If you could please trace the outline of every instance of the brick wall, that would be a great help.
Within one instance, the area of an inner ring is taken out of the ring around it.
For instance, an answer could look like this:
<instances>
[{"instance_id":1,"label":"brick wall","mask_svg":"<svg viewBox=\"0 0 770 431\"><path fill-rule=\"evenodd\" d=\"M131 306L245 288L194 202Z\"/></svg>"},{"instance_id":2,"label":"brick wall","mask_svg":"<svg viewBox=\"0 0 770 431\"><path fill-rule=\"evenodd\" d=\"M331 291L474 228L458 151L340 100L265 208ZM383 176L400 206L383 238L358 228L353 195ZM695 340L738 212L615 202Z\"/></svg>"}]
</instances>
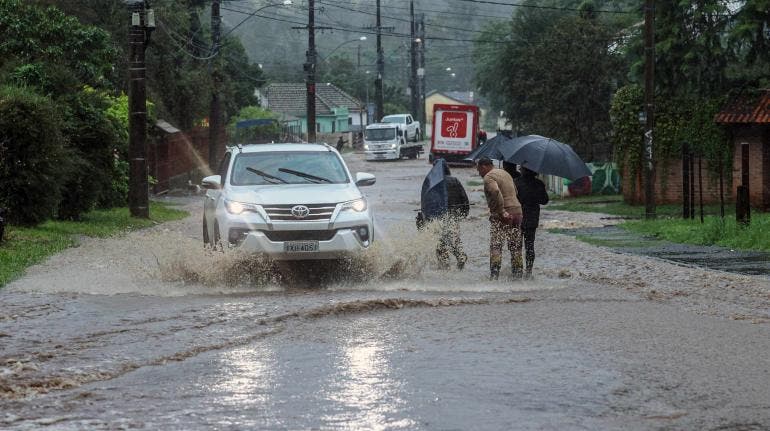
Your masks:
<instances>
[{"instance_id":1,"label":"brick wall","mask_svg":"<svg viewBox=\"0 0 770 431\"><path fill-rule=\"evenodd\" d=\"M656 171L655 192L656 204L677 204L682 202L683 190L683 172L681 160L674 160L664 166L656 165ZM699 159L695 157L694 164L694 181L695 203L699 203L701 187L698 174L702 174L703 203L718 203L720 200L719 177L712 177L708 169L708 164L707 160L702 160L700 171L698 167ZM644 189L644 172L639 172L634 179L623 173L623 193L625 201L634 204L644 204L645 200ZM735 196L734 191L731 195L731 180L727 174L724 179L725 202L732 202Z\"/></svg>"},{"instance_id":2,"label":"brick wall","mask_svg":"<svg viewBox=\"0 0 770 431\"><path fill-rule=\"evenodd\" d=\"M181 132L170 134L163 134L155 138L148 148L148 165L149 173L157 180L157 184L153 187L154 194L177 188L185 188L189 181L195 184L199 184L201 178L210 174L208 167L209 129L204 127L197 127L187 132ZM220 153L224 152L224 143L228 141L224 132L220 138Z\"/></svg>"}]
</instances>

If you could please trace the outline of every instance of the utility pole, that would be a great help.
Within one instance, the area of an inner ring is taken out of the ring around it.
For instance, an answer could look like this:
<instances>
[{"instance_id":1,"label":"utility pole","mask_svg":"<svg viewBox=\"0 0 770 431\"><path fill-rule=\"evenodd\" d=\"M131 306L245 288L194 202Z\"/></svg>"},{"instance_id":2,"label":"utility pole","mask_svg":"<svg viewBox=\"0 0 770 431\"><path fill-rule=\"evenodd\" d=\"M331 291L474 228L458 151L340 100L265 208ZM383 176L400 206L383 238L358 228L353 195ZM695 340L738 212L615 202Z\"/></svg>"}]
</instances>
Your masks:
<instances>
[{"instance_id":1,"label":"utility pole","mask_svg":"<svg viewBox=\"0 0 770 431\"><path fill-rule=\"evenodd\" d=\"M379 122L382 118L384 114L383 91L384 65L384 58L381 40L381 33L382 29L381 25L380 4L380 0L376 0L376 30L377 68L377 76L375 82L375 97L376 101L375 110L375 121Z\"/></svg>"},{"instance_id":2,"label":"utility pole","mask_svg":"<svg viewBox=\"0 0 770 431\"><path fill-rule=\"evenodd\" d=\"M410 19L411 23L410 28L410 66L409 87L410 91L411 113L415 118L419 118L418 110L419 108L419 98L417 78L417 54L418 44L416 40L416 24L414 14L414 1L410 0ZM424 123L420 123L423 128L424 128Z\"/></svg>"},{"instance_id":3,"label":"utility pole","mask_svg":"<svg viewBox=\"0 0 770 431\"><path fill-rule=\"evenodd\" d=\"M307 107L306 110L308 138L308 142L316 142L316 131L315 80L316 59L315 38L314 11L314 0L308 0L308 42L307 61L305 65L306 73L306 91L307 95L306 103Z\"/></svg>"},{"instance_id":4,"label":"utility pole","mask_svg":"<svg viewBox=\"0 0 770 431\"><path fill-rule=\"evenodd\" d=\"M134 217L149 218L149 200L146 137L147 112L146 103L146 75L145 52L155 25L153 10L145 7L145 2L137 2L131 6L131 24L129 30L129 157L129 191L128 195L130 214Z\"/></svg>"},{"instance_id":5,"label":"utility pole","mask_svg":"<svg viewBox=\"0 0 770 431\"><path fill-rule=\"evenodd\" d=\"M356 73L360 78L361 58L361 43L359 42L357 49L357 66ZM361 128L360 132L363 134L365 130L365 127L363 119L363 113L364 107L360 105L359 118L359 124ZM365 79L364 85L368 86L368 81L367 83ZM368 111L367 113L367 124L368 122Z\"/></svg>"},{"instance_id":6,"label":"utility pole","mask_svg":"<svg viewBox=\"0 0 770 431\"><path fill-rule=\"evenodd\" d=\"M306 110L307 142L316 142L316 108L315 104L316 96L316 78L315 74L317 59L317 54L315 46L315 30L319 30L330 29L330 27L325 27L315 26L314 22L315 0L308 0L308 25L303 27L291 27L294 29L304 29L308 30L308 49L306 52L306 62L303 66L306 77Z\"/></svg>"},{"instance_id":7,"label":"utility pole","mask_svg":"<svg viewBox=\"0 0 770 431\"><path fill-rule=\"evenodd\" d=\"M221 29L220 0L212 0L211 10L212 56L211 70L212 78L212 91L210 103L209 128L209 149L208 153L209 163L209 168L212 173L217 170L217 162L221 124L221 102L220 98L221 82L221 56L220 49Z\"/></svg>"},{"instance_id":8,"label":"utility pole","mask_svg":"<svg viewBox=\"0 0 770 431\"><path fill-rule=\"evenodd\" d=\"M420 14L420 20L418 28L418 38L420 39L419 48L419 67L417 71L419 91L419 104L418 115L424 137L426 132L427 116L425 104L426 91L425 76L425 44L426 46L425 31L424 14Z\"/></svg>"},{"instance_id":9,"label":"utility pole","mask_svg":"<svg viewBox=\"0 0 770 431\"><path fill-rule=\"evenodd\" d=\"M645 77L645 113L646 119L644 139L645 170L646 174L645 195L645 217L653 220L656 216L656 208L654 192L654 178L653 140L654 118L654 9L654 0L645 0L645 33L644 37L645 65L644 73Z\"/></svg>"}]
</instances>

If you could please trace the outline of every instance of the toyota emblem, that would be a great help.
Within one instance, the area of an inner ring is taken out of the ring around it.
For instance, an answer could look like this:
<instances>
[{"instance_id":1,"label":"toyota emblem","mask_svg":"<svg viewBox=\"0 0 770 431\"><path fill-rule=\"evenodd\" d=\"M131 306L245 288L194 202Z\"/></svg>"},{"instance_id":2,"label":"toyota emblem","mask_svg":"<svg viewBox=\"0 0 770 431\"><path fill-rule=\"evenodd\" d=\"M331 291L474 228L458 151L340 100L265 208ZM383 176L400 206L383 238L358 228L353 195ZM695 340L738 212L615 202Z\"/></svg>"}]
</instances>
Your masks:
<instances>
[{"instance_id":1,"label":"toyota emblem","mask_svg":"<svg viewBox=\"0 0 770 431\"><path fill-rule=\"evenodd\" d=\"M307 206L303 205L297 205L291 208L291 213L295 218L302 219L306 217L310 214L310 210Z\"/></svg>"}]
</instances>

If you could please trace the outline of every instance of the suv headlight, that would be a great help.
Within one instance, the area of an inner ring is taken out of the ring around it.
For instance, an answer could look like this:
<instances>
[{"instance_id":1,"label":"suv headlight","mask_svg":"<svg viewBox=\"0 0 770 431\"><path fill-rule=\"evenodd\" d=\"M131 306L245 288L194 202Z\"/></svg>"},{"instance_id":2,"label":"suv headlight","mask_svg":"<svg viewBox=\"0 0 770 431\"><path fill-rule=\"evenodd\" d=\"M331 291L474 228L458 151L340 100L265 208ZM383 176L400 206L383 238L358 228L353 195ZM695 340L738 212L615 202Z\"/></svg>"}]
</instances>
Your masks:
<instances>
[{"instance_id":1,"label":"suv headlight","mask_svg":"<svg viewBox=\"0 0 770 431\"><path fill-rule=\"evenodd\" d=\"M367 208L367 203L364 198L360 198L355 200L349 201L342 204L341 210L352 210L356 212L364 212Z\"/></svg>"},{"instance_id":2,"label":"suv headlight","mask_svg":"<svg viewBox=\"0 0 770 431\"><path fill-rule=\"evenodd\" d=\"M391 149L395 149L397 146L397 144L393 143L395 144L391 144L390 147Z\"/></svg>"},{"instance_id":3,"label":"suv headlight","mask_svg":"<svg viewBox=\"0 0 770 431\"><path fill-rule=\"evenodd\" d=\"M239 202L235 201L225 200L224 203L226 209L229 213L237 215L241 214L244 212L250 212L259 213L257 205L246 203Z\"/></svg>"},{"instance_id":4,"label":"suv headlight","mask_svg":"<svg viewBox=\"0 0 770 431\"><path fill-rule=\"evenodd\" d=\"M369 148L369 145L368 144L364 144L363 148L366 150L370 149Z\"/></svg>"}]
</instances>

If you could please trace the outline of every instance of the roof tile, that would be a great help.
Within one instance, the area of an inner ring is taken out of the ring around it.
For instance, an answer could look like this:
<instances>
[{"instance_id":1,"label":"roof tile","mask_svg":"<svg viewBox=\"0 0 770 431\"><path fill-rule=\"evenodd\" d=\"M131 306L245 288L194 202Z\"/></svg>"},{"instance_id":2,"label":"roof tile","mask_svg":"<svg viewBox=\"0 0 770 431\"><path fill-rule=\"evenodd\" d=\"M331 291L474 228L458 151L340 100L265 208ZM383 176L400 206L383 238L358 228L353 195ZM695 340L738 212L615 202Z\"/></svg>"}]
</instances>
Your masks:
<instances>
[{"instance_id":1,"label":"roof tile","mask_svg":"<svg viewBox=\"0 0 770 431\"><path fill-rule=\"evenodd\" d=\"M305 83L272 83L267 85L265 91L269 105L271 111L283 113L301 117L305 116L307 108L307 95ZM331 114L334 108L346 107L350 110L357 110L361 109L361 102L346 93L334 85L316 84L316 114Z\"/></svg>"},{"instance_id":2,"label":"roof tile","mask_svg":"<svg viewBox=\"0 0 770 431\"><path fill-rule=\"evenodd\" d=\"M715 117L715 122L722 124L770 124L770 89L754 93L741 95L730 100Z\"/></svg>"}]
</instances>

